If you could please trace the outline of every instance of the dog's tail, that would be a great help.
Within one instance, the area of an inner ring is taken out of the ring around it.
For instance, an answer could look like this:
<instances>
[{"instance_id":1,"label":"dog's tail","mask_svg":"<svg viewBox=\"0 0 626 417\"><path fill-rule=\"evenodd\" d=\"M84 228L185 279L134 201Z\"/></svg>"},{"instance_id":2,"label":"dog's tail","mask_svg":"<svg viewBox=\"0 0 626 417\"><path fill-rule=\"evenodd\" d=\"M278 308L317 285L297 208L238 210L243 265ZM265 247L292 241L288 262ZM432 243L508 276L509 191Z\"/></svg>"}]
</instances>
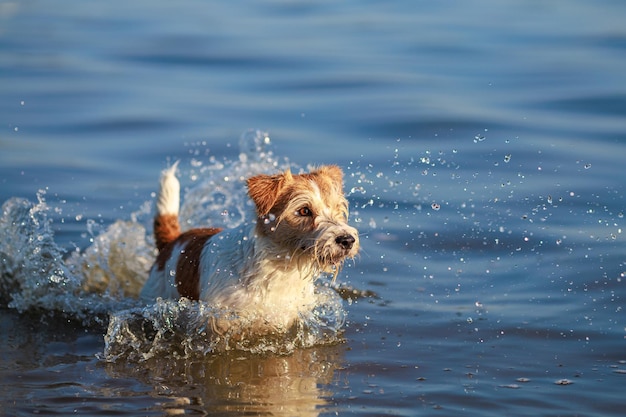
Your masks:
<instances>
[{"instance_id":1,"label":"dog's tail","mask_svg":"<svg viewBox=\"0 0 626 417\"><path fill-rule=\"evenodd\" d=\"M160 252L165 246L179 237L181 233L178 217L180 200L180 184L175 175L178 163L178 160L169 168L162 172L160 180L160 186L157 197L156 204L156 213L154 221L154 234L157 248Z\"/></svg>"}]
</instances>

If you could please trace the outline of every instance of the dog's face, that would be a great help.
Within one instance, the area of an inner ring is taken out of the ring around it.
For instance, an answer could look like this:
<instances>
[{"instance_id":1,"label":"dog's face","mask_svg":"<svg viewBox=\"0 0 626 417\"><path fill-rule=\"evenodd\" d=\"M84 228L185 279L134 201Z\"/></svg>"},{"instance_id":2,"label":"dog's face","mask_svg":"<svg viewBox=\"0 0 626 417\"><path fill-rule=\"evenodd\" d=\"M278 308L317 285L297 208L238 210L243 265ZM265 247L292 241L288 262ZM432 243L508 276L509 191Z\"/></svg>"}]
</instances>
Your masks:
<instances>
[{"instance_id":1,"label":"dog's face","mask_svg":"<svg viewBox=\"0 0 626 417\"><path fill-rule=\"evenodd\" d=\"M357 230L347 224L348 214L348 204L343 194L343 173L337 166L323 166L307 174L293 175L289 170L279 175L261 175L250 178L247 183L249 194L255 204L258 217L257 233L269 239L273 245L286 253L297 264L303 263L312 264L320 270L328 272L336 271L346 258L352 258L358 253L359 241Z\"/></svg>"}]
</instances>

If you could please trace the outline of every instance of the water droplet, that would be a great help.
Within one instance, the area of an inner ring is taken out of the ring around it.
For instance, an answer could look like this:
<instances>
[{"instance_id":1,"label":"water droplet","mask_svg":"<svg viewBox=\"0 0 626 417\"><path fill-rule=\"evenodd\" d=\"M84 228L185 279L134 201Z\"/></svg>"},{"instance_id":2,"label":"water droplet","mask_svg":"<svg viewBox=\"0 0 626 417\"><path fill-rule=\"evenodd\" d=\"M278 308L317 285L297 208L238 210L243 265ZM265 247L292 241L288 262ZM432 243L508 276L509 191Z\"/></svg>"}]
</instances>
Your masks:
<instances>
[{"instance_id":1,"label":"water droplet","mask_svg":"<svg viewBox=\"0 0 626 417\"><path fill-rule=\"evenodd\" d=\"M510 162L511 158L511 154L506 154L504 157L504 162L506 163Z\"/></svg>"},{"instance_id":2,"label":"water droplet","mask_svg":"<svg viewBox=\"0 0 626 417\"><path fill-rule=\"evenodd\" d=\"M484 135L478 134L474 136L474 143L476 143L484 141L487 138Z\"/></svg>"},{"instance_id":3,"label":"water droplet","mask_svg":"<svg viewBox=\"0 0 626 417\"><path fill-rule=\"evenodd\" d=\"M560 379L554 382L556 383L554 384L559 385L569 385L573 384L573 382L567 379Z\"/></svg>"},{"instance_id":4,"label":"water droplet","mask_svg":"<svg viewBox=\"0 0 626 417\"><path fill-rule=\"evenodd\" d=\"M432 203L431 208L436 211L438 211L440 209L440 205L437 203Z\"/></svg>"},{"instance_id":5,"label":"water droplet","mask_svg":"<svg viewBox=\"0 0 626 417\"><path fill-rule=\"evenodd\" d=\"M550 194L547 198L547 202L550 204L554 203L553 202L552 196Z\"/></svg>"},{"instance_id":6,"label":"water droplet","mask_svg":"<svg viewBox=\"0 0 626 417\"><path fill-rule=\"evenodd\" d=\"M591 168L591 164L590 163L586 163L585 165L584 163L584 169L588 169Z\"/></svg>"}]
</instances>

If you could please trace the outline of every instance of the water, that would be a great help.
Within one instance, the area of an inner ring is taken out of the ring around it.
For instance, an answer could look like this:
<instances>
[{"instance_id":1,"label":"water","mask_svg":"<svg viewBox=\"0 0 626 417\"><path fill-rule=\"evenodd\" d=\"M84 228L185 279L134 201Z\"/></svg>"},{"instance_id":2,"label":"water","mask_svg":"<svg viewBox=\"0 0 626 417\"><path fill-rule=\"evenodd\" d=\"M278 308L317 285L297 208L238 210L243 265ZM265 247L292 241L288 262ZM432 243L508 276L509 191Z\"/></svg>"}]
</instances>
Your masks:
<instances>
[{"instance_id":1,"label":"water","mask_svg":"<svg viewBox=\"0 0 626 417\"><path fill-rule=\"evenodd\" d=\"M622 415L626 370L626 350L623 163L626 133L626 7L620 2L484 2L230 2L226 4L141 2L6 2L0 5L0 200L3 204L0 250L1 405L4 415L55 414L103 415L227 414L328 415ZM234 225L243 221L249 208L240 178L262 172L336 162L344 169L352 222L361 232L362 254L338 276L344 300L320 283L321 309L285 338L238 346L215 345L203 338L201 319L216 312L206 305L169 302L141 307L134 299L154 255L150 223L159 170L180 159L184 224ZM258 128L272 137L261 155L248 139Z\"/></svg>"}]
</instances>

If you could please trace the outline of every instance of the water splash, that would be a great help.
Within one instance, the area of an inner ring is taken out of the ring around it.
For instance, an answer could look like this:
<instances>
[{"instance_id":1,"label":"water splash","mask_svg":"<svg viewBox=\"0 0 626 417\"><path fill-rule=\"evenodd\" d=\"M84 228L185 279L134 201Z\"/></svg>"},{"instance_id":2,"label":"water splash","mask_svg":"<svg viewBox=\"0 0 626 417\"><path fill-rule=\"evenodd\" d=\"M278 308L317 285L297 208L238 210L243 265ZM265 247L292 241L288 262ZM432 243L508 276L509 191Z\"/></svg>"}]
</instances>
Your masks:
<instances>
[{"instance_id":1,"label":"water splash","mask_svg":"<svg viewBox=\"0 0 626 417\"><path fill-rule=\"evenodd\" d=\"M316 309L304 311L295 325L285 333L261 337L247 337L244 325L237 333L216 334L210 325L213 320L233 318L234 312L216 310L206 303L161 300L149 305L142 304L136 297L146 279L156 253L152 236L152 202L147 202L127 220L118 220L101 231L90 226L94 222L87 221L87 231L91 236L91 246L68 254L55 243L43 190L34 203L24 199L13 198L4 203L0 220L0 233L5 238L0 241L0 303L21 312L35 311L50 315L62 314L80 321L86 326L108 324L102 360L113 362L120 358L133 361L143 361L153 357L186 357L237 349L255 353L289 353L298 348L338 342L345 319L345 312L340 298L335 291L322 287L318 288ZM255 215L246 193L245 178L261 173L274 173L289 166L287 160L279 162L270 149L271 142L266 132L248 131L240 139L241 152L237 160L219 162L212 158L207 162L192 160L189 167L181 167L181 182L185 185L185 176L190 174L191 185L184 190L180 217L183 228L202 226L235 227Z\"/></svg>"},{"instance_id":2,"label":"water splash","mask_svg":"<svg viewBox=\"0 0 626 417\"><path fill-rule=\"evenodd\" d=\"M232 311L213 308L210 304L203 302L191 302L186 299L176 301L159 299L153 304L142 308L123 310L112 314L105 338L105 349L100 358L108 362L114 362L120 359L133 362L141 362L156 358L189 358L235 350L259 354L271 353L278 354L290 354L296 349L325 344L333 344L339 341L346 314L339 296L335 291L325 287L319 287L316 294L318 301L317 306L311 311L302 312L298 321L285 333L262 335L250 335L244 322ZM237 320L242 326L232 327L227 333L218 333L212 324L217 320Z\"/></svg>"},{"instance_id":3,"label":"water splash","mask_svg":"<svg viewBox=\"0 0 626 417\"><path fill-rule=\"evenodd\" d=\"M238 226L252 215L252 205L245 196L245 180L251 176L261 173L274 173L281 169L286 169L289 165L287 160L281 162L276 158L271 150L271 141L267 133L257 130L251 130L244 133L239 141L240 151L239 160L223 163L213 160L207 166L198 162L191 178L195 183L184 191L183 202L179 214L181 225L184 229L209 226L216 227L233 228Z\"/></svg>"},{"instance_id":4,"label":"water splash","mask_svg":"<svg viewBox=\"0 0 626 417\"><path fill-rule=\"evenodd\" d=\"M86 292L82 288L83 278L72 273L63 259L64 251L55 243L44 195L41 191L36 203L20 198L11 198L3 204L0 220L0 234L5 238L0 241L0 300L8 306L20 312L39 311L49 315L56 314L68 315L87 324L101 321L113 304L118 302L110 297Z\"/></svg>"},{"instance_id":5,"label":"water splash","mask_svg":"<svg viewBox=\"0 0 626 417\"><path fill-rule=\"evenodd\" d=\"M29 307L42 302L42 297L46 297L58 287L71 292L78 290L80 284L67 270L62 260L63 253L54 243L43 192L39 191L37 204L24 199L12 198L3 204L0 220L0 233L4 238L0 240L0 271L3 278L0 282L3 298L7 299L9 306L25 312Z\"/></svg>"},{"instance_id":6,"label":"water splash","mask_svg":"<svg viewBox=\"0 0 626 417\"><path fill-rule=\"evenodd\" d=\"M91 245L82 252L74 252L66 261L67 266L74 275L83 277L82 288L86 293L95 293L106 294L115 298L130 297L135 297L139 294L156 254L153 244L149 240L144 226L134 221L126 221L118 220L103 232L93 236Z\"/></svg>"}]
</instances>

